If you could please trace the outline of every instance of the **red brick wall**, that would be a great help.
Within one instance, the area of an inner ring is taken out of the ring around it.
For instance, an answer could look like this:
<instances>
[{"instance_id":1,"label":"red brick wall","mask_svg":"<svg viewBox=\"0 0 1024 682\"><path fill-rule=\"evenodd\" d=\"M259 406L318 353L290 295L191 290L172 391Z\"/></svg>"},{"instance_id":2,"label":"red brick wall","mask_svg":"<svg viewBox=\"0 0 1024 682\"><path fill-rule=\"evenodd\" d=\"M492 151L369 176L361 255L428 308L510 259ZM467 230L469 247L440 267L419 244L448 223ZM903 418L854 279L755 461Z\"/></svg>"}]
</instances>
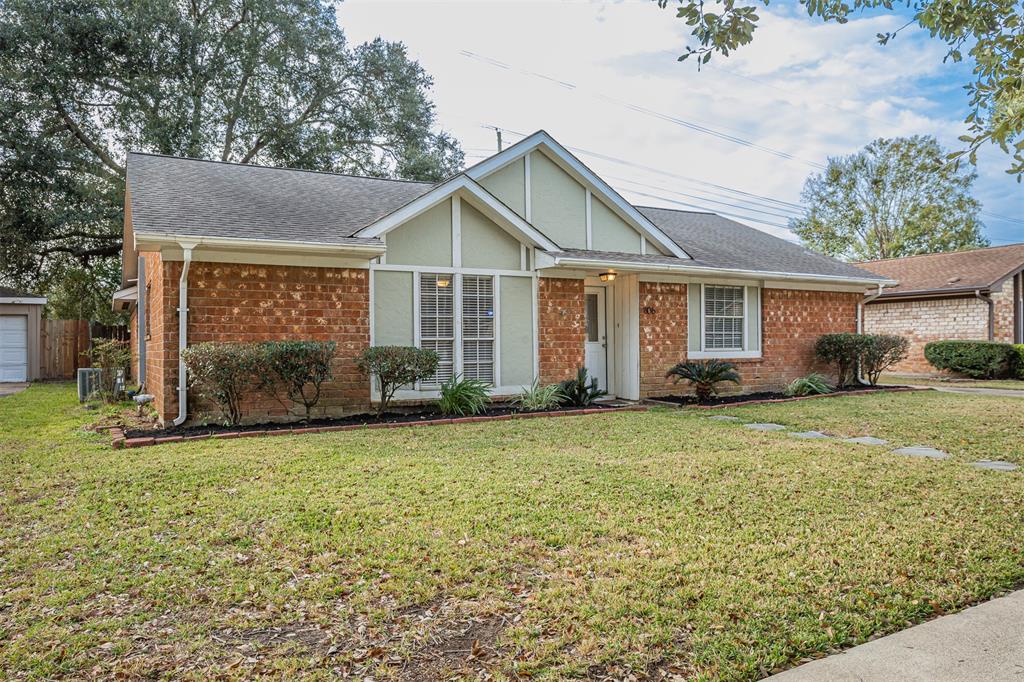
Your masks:
<instances>
[{"instance_id":1,"label":"red brick wall","mask_svg":"<svg viewBox=\"0 0 1024 682\"><path fill-rule=\"evenodd\" d=\"M988 305L973 296L954 298L895 301L877 301L866 305L864 312L864 329L866 333L899 335L907 338L910 344L907 358L893 367L890 371L898 373L923 374L940 373L924 358L924 348L928 342L949 339L988 340Z\"/></svg>"},{"instance_id":2,"label":"red brick wall","mask_svg":"<svg viewBox=\"0 0 1024 682\"><path fill-rule=\"evenodd\" d=\"M640 332L640 389L643 396L664 395L678 391L672 381L664 376L667 370L685 359L688 345L687 334L687 284L639 282Z\"/></svg>"},{"instance_id":3,"label":"red brick wall","mask_svg":"<svg viewBox=\"0 0 1024 682\"><path fill-rule=\"evenodd\" d=\"M319 268L192 262L189 274L188 343L192 344L206 341L327 340L338 343L333 382L326 384L316 414L337 415L366 410L369 405L369 382L355 367L355 358L369 343L368 270L340 268ZM177 416L177 299L181 262L164 262L161 275L152 273L163 286L151 289L152 325L148 367L150 390L157 395L156 406L165 421ZM279 402L260 396L245 406L244 421L286 417L289 413ZM218 414L215 406L203 404L196 396L190 395L190 418L203 412Z\"/></svg>"},{"instance_id":4,"label":"red brick wall","mask_svg":"<svg viewBox=\"0 0 1024 682\"><path fill-rule=\"evenodd\" d=\"M176 416L176 351L167 351L168 337L176 350L177 332L177 281L179 269L172 276L168 271L174 264L164 262L159 253L142 253L145 260L145 276L139 287L147 287L146 304L149 309L146 344L146 375L145 392L154 395L154 407L161 416L170 412L169 401L173 401L174 414L170 417ZM133 347L137 350L138 318L134 315L132 329ZM174 380L169 380L165 374L165 367L175 368ZM139 360L135 357L136 368Z\"/></svg>"},{"instance_id":5,"label":"red brick wall","mask_svg":"<svg viewBox=\"0 0 1024 682\"><path fill-rule=\"evenodd\" d=\"M574 376L578 367L583 366L585 359L585 301L583 280L540 277L538 283L538 310L540 383L545 384L554 383Z\"/></svg>"},{"instance_id":6,"label":"red brick wall","mask_svg":"<svg viewBox=\"0 0 1024 682\"><path fill-rule=\"evenodd\" d=\"M723 393L743 393L781 390L794 379L816 371L835 379L833 369L816 361L813 346L819 336L826 333L855 332L857 303L864 297L858 293L848 293L779 289L762 289L762 357L758 359L743 359L731 360L738 366L742 381L741 387L726 385L721 388ZM665 371L685 354L687 343L686 286L641 283L641 395L646 397L689 392L684 384L674 385L661 378ZM652 315L643 311L644 306L652 306L656 312Z\"/></svg>"}]
</instances>

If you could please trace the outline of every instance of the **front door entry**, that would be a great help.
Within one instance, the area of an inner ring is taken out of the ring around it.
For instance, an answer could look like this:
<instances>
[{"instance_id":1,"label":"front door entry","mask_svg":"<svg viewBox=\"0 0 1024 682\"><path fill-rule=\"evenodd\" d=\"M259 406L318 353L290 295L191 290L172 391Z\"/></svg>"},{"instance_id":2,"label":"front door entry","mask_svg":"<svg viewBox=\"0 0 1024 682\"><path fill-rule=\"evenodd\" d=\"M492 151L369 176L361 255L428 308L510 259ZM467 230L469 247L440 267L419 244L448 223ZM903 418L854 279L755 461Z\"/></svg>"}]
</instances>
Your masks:
<instances>
[{"instance_id":1,"label":"front door entry","mask_svg":"<svg viewBox=\"0 0 1024 682\"><path fill-rule=\"evenodd\" d=\"M585 353L585 366L590 376L597 378L599 387L603 390L608 390L607 373L607 349L605 288L601 287L585 287L585 324L586 330Z\"/></svg>"}]
</instances>

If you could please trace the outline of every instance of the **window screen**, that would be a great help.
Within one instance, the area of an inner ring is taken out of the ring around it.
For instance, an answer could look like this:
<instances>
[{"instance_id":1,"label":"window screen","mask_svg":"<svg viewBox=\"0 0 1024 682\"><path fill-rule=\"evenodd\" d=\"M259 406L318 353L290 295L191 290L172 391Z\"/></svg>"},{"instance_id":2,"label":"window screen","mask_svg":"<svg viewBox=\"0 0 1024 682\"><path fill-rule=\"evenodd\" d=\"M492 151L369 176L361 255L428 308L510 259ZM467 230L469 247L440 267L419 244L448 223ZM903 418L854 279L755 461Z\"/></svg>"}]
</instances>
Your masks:
<instances>
[{"instance_id":1,"label":"window screen","mask_svg":"<svg viewBox=\"0 0 1024 682\"><path fill-rule=\"evenodd\" d=\"M704 349L709 351L716 350L743 350L744 313L744 287L732 286L716 286L704 285Z\"/></svg>"},{"instance_id":2,"label":"window screen","mask_svg":"<svg viewBox=\"0 0 1024 682\"><path fill-rule=\"evenodd\" d=\"M463 376L470 379L478 379L491 384L494 380L494 301L493 278L489 276L471 276L467 275L462 277L462 320Z\"/></svg>"},{"instance_id":3,"label":"window screen","mask_svg":"<svg viewBox=\"0 0 1024 682\"><path fill-rule=\"evenodd\" d=\"M421 381L425 385L436 386L448 380L454 374L454 280L452 275L442 274L421 274L420 279L420 347L427 350L432 350L439 355L439 363L435 375Z\"/></svg>"}]
</instances>

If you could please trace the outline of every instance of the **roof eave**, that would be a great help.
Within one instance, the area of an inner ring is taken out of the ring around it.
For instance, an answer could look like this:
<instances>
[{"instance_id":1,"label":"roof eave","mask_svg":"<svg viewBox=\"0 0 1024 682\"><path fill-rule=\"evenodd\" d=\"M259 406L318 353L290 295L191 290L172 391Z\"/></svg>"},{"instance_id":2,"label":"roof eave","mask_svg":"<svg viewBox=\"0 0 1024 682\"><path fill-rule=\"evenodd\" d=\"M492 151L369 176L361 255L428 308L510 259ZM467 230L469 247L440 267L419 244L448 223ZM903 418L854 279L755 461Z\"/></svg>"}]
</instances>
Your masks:
<instances>
[{"instance_id":1,"label":"roof eave","mask_svg":"<svg viewBox=\"0 0 1024 682\"><path fill-rule=\"evenodd\" d=\"M630 271L650 273L664 273L684 275L706 275L729 276L756 279L766 279L790 281L806 281L828 283L872 286L883 285L895 285L897 281L868 278L858 278L821 274L717 268L687 264L643 263L610 259L591 259L568 256L560 256L540 253L551 260L549 267L562 266L580 268L614 268L623 271Z\"/></svg>"},{"instance_id":2,"label":"roof eave","mask_svg":"<svg viewBox=\"0 0 1024 682\"><path fill-rule=\"evenodd\" d=\"M270 249L294 252L323 253L334 255L353 255L373 258L383 254L386 248L383 242L367 239L367 243L346 243L264 239L219 237L149 232L141 232L136 230L134 234L136 245L159 246L187 246L191 248L204 245L212 247L235 248L242 250L261 250Z\"/></svg>"}]
</instances>

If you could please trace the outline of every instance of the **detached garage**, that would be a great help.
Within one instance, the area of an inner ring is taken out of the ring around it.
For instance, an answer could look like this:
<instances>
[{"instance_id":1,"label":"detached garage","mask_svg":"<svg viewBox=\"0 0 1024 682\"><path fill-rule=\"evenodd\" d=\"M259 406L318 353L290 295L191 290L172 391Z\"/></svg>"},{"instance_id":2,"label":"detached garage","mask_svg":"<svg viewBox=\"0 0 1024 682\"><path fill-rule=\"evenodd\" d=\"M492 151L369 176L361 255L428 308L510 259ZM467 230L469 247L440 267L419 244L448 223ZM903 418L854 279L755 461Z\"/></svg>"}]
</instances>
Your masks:
<instances>
[{"instance_id":1,"label":"detached garage","mask_svg":"<svg viewBox=\"0 0 1024 682\"><path fill-rule=\"evenodd\" d=\"M47 299L18 292L10 288L0 287L0 382L23 382L39 379L40 364L39 347L41 310Z\"/></svg>"}]
</instances>

